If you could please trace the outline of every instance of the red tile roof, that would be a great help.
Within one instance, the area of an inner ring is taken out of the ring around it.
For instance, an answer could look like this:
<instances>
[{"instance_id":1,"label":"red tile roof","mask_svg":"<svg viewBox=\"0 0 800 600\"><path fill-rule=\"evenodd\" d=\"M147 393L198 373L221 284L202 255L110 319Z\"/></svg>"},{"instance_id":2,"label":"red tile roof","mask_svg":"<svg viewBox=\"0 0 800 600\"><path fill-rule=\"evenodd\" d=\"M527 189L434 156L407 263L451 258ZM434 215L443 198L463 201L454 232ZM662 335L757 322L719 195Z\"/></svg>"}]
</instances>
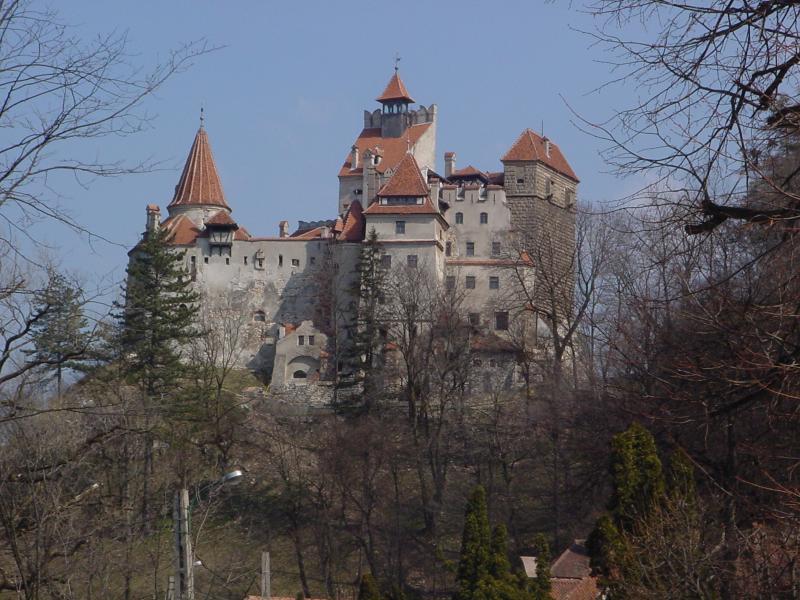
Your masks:
<instances>
[{"instance_id":1,"label":"red tile roof","mask_svg":"<svg viewBox=\"0 0 800 600\"><path fill-rule=\"evenodd\" d=\"M324 226L320 226L309 229L303 230L299 230L292 233L290 237L294 239L306 239L304 240L321 238L324 232L325 228Z\"/></svg>"},{"instance_id":2,"label":"red tile roof","mask_svg":"<svg viewBox=\"0 0 800 600\"><path fill-rule=\"evenodd\" d=\"M210 205L228 208L224 195L220 179L216 168L206 130L201 126L197 133L187 159L172 201L169 206L182 205Z\"/></svg>"},{"instance_id":3,"label":"red tile roof","mask_svg":"<svg viewBox=\"0 0 800 600\"><path fill-rule=\"evenodd\" d=\"M413 155L408 151L398 165L394 173L389 180L381 189L378 193L378 197L427 197L430 190Z\"/></svg>"},{"instance_id":4,"label":"red tile roof","mask_svg":"<svg viewBox=\"0 0 800 600\"><path fill-rule=\"evenodd\" d=\"M375 169L381 173L398 165L407 152L409 143L413 146L430 127L431 122L410 126L406 131L406 135L396 138L381 138L381 128L364 128L355 141L360 157L367 149L381 147L383 159ZM339 176L362 176L363 166L351 170L351 156L349 152L346 159L340 170Z\"/></svg>"},{"instance_id":5,"label":"red tile roof","mask_svg":"<svg viewBox=\"0 0 800 600\"><path fill-rule=\"evenodd\" d=\"M360 201L354 200L350 206L345 216L341 232L339 239L346 241L362 241L365 236L365 220L363 216L363 210Z\"/></svg>"},{"instance_id":6,"label":"red tile roof","mask_svg":"<svg viewBox=\"0 0 800 600\"><path fill-rule=\"evenodd\" d=\"M169 217L161 223L161 227L168 231L166 239L167 243L178 245L186 245L193 244L201 232L192 221L185 215L179 215L176 217Z\"/></svg>"},{"instance_id":7,"label":"red tile roof","mask_svg":"<svg viewBox=\"0 0 800 600\"><path fill-rule=\"evenodd\" d=\"M231 218L228 212L224 210L220 210L210 219L205 222L206 226L210 225L229 226L233 227L237 229L239 228L238 224Z\"/></svg>"},{"instance_id":8,"label":"red tile roof","mask_svg":"<svg viewBox=\"0 0 800 600\"><path fill-rule=\"evenodd\" d=\"M468 165L467 167L457 170L451 173L451 178L456 178L479 177L488 180L487 174L479 170L472 165Z\"/></svg>"},{"instance_id":9,"label":"red tile roof","mask_svg":"<svg viewBox=\"0 0 800 600\"><path fill-rule=\"evenodd\" d=\"M599 597L600 591L597 585L596 578L591 576L590 558L586 548L581 540L575 540L571 546L561 554L551 567L551 596L556 600L593 600Z\"/></svg>"},{"instance_id":10,"label":"red tile roof","mask_svg":"<svg viewBox=\"0 0 800 600\"><path fill-rule=\"evenodd\" d=\"M428 214L439 215L438 211L432 205L429 198L425 198L422 204L404 205L385 205L375 202L368 207L363 213L367 215L384 214Z\"/></svg>"},{"instance_id":11,"label":"red tile roof","mask_svg":"<svg viewBox=\"0 0 800 600\"><path fill-rule=\"evenodd\" d=\"M579 181L576 175L561 152L557 145L550 141L550 148L549 157L546 148L545 139L529 129L525 129L509 150L502 158L501 162L528 161L536 161L541 162L558 172L575 181Z\"/></svg>"},{"instance_id":12,"label":"red tile roof","mask_svg":"<svg viewBox=\"0 0 800 600\"><path fill-rule=\"evenodd\" d=\"M586 577L581 579L571 579L551 578L551 597L555 600L595 600L602 596L595 577Z\"/></svg>"},{"instance_id":13,"label":"red tile roof","mask_svg":"<svg viewBox=\"0 0 800 600\"><path fill-rule=\"evenodd\" d=\"M395 72L381 95L376 100L380 102L384 102L401 100L408 102L414 102L413 98L411 98L402 80L397 72Z\"/></svg>"}]
</instances>

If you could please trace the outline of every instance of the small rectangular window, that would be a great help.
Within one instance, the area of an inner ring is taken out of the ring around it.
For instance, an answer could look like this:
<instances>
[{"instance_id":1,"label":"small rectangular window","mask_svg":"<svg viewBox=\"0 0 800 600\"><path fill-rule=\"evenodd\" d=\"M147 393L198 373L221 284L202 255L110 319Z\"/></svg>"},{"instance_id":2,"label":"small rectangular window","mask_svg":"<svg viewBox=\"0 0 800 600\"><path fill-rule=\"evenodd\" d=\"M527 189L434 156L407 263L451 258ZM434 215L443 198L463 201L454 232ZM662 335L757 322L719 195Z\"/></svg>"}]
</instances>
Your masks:
<instances>
[{"instance_id":1,"label":"small rectangular window","mask_svg":"<svg viewBox=\"0 0 800 600\"><path fill-rule=\"evenodd\" d=\"M495 276L490 276L489 279L489 288L495 290L499 289L499 277Z\"/></svg>"},{"instance_id":2,"label":"small rectangular window","mask_svg":"<svg viewBox=\"0 0 800 600\"><path fill-rule=\"evenodd\" d=\"M243 260L244 265L247 265L248 263L248 258L249 257L245 256L244 255Z\"/></svg>"},{"instance_id":3,"label":"small rectangular window","mask_svg":"<svg viewBox=\"0 0 800 600\"><path fill-rule=\"evenodd\" d=\"M500 242L492 242L492 255L495 256L499 256L501 253L501 246Z\"/></svg>"},{"instance_id":4,"label":"small rectangular window","mask_svg":"<svg viewBox=\"0 0 800 600\"><path fill-rule=\"evenodd\" d=\"M316 259L317 258L312 256L311 258L310 256L310 264L313 265L315 264Z\"/></svg>"},{"instance_id":5,"label":"small rectangular window","mask_svg":"<svg viewBox=\"0 0 800 600\"><path fill-rule=\"evenodd\" d=\"M303 335L299 335L298 338L298 345L302 346L305 345L305 336Z\"/></svg>"},{"instance_id":6,"label":"small rectangular window","mask_svg":"<svg viewBox=\"0 0 800 600\"><path fill-rule=\"evenodd\" d=\"M194 266L196 263L196 258L195 256L191 256L190 260L192 265Z\"/></svg>"},{"instance_id":7,"label":"small rectangular window","mask_svg":"<svg viewBox=\"0 0 800 600\"><path fill-rule=\"evenodd\" d=\"M385 254L381 256L381 265L382 267L387 269L391 267L392 259L391 255Z\"/></svg>"},{"instance_id":8,"label":"small rectangular window","mask_svg":"<svg viewBox=\"0 0 800 600\"><path fill-rule=\"evenodd\" d=\"M280 255L278 257L278 266L281 267L283 266L283 257L284 256Z\"/></svg>"},{"instance_id":9,"label":"small rectangular window","mask_svg":"<svg viewBox=\"0 0 800 600\"><path fill-rule=\"evenodd\" d=\"M475 289L476 285L476 277L474 276L466 276L465 283L465 287L468 289Z\"/></svg>"},{"instance_id":10,"label":"small rectangular window","mask_svg":"<svg viewBox=\"0 0 800 600\"><path fill-rule=\"evenodd\" d=\"M407 257L407 261L408 267L412 268L416 268L418 263L418 256L416 255L408 255Z\"/></svg>"},{"instance_id":11,"label":"small rectangular window","mask_svg":"<svg viewBox=\"0 0 800 600\"><path fill-rule=\"evenodd\" d=\"M480 213L480 224L488 224L488 214L489 213L484 212Z\"/></svg>"},{"instance_id":12,"label":"small rectangular window","mask_svg":"<svg viewBox=\"0 0 800 600\"><path fill-rule=\"evenodd\" d=\"M469 313L469 324L472 326L479 326L480 324L480 318L479 313Z\"/></svg>"},{"instance_id":13,"label":"small rectangular window","mask_svg":"<svg viewBox=\"0 0 800 600\"><path fill-rule=\"evenodd\" d=\"M226 265L229 265L230 263L230 258L228 257L226 257L225 262L226 260Z\"/></svg>"},{"instance_id":14,"label":"small rectangular window","mask_svg":"<svg viewBox=\"0 0 800 600\"><path fill-rule=\"evenodd\" d=\"M517 184L524 184L524 178L517 178Z\"/></svg>"},{"instance_id":15,"label":"small rectangular window","mask_svg":"<svg viewBox=\"0 0 800 600\"><path fill-rule=\"evenodd\" d=\"M204 263L207 264L209 263L209 257L205 256L207 257L204 257Z\"/></svg>"},{"instance_id":16,"label":"small rectangular window","mask_svg":"<svg viewBox=\"0 0 800 600\"><path fill-rule=\"evenodd\" d=\"M309 335L308 338L308 344L313 346L314 344L315 346L315 336L313 335Z\"/></svg>"},{"instance_id":17,"label":"small rectangular window","mask_svg":"<svg viewBox=\"0 0 800 600\"><path fill-rule=\"evenodd\" d=\"M404 221L396 221L395 224L396 234L405 234L405 228L406 222Z\"/></svg>"},{"instance_id":18,"label":"small rectangular window","mask_svg":"<svg viewBox=\"0 0 800 600\"><path fill-rule=\"evenodd\" d=\"M463 213L459 212L457 212L455 216L455 220L456 224L463 224Z\"/></svg>"},{"instance_id":19,"label":"small rectangular window","mask_svg":"<svg viewBox=\"0 0 800 600\"><path fill-rule=\"evenodd\" d=\"M259 268L263 268L264 264L264 260L263 258L259 258L258 260L258 264Z\"/></svg>"},{"instance_id":20,"label":"small rectangular window","mask_svg":"<svg viewBox=\"0 0 800 600\"><path fill-rule=\"evenodd\" d=\"M452 242L447 241L445 245L445 255L449 257L450 256L452 255Z\"/></svg>"},{"instance_id":21,"label":"small rectangular window","mask_svg":"<svg viewBox=\"0 0 800 600\"><path fill-rule=\"evenodd\" d=\"M446 279L446 289L451 290L455 289L455 276L447 276Z\"/></svg>"},{"instance_id":22,"label":"small rectangular window","mask_svg":"<svg viewBox=\"0 0 800 600\"><path fill-rule=\"evenodd\" d=\"M291 261L291 265L294 267L298 267L300 263L299 259L292 259Z\"/></svg>"},{"instance_id":23,"label":"small rectangular window","mask_svg":"<svg viewBox=\"0 0 800 600\"><path fill-rule=\"evenodd\" d=\"M474 256L475 250L475 246L474 242L467 242L466 245L466 256Z\"/></svg>"},{"instance_id":24,"label":"small rectangular window","mask_svg":"<svg viewBox=\"0 0 800 600\"><path fill-rule=\"evenodd\" d=\"M495 329L503 331L508 330L508 312L495 312Z\"/></svg>"}]
</instances>

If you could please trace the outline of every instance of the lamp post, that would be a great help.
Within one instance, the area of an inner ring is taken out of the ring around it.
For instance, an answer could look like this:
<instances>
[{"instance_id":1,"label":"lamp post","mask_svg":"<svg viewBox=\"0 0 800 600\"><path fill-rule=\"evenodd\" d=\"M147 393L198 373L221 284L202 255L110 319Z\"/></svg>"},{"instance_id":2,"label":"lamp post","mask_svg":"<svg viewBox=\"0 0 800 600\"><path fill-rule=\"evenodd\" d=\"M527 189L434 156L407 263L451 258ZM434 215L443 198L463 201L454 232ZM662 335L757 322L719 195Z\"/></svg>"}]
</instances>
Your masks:
<instances>
[{"instance_id":1,"label":"lamp post","mask_svg":"<svg viewBox=\"0 0 800 600\"><path fill-rule=\"evenodd\" d=\"M187 488L182 488L176 492L173 512L175 536L175 600L194 600L194 557L191 544L189 520L190 513L189 494ZM239 482L243 475L241 470L233 470L225 474L217 481L205 487L200 492L218 486L233 485Z\"/></svg>"}]
</instances>

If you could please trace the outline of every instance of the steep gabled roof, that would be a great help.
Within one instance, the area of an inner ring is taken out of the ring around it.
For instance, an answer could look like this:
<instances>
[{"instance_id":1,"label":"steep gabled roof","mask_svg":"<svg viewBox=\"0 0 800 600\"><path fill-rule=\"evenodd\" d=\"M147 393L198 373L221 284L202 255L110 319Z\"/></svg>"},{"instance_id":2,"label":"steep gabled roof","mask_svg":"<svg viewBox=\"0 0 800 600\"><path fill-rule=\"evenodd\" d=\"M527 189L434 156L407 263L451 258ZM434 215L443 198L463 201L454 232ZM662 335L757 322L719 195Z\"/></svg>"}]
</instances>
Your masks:
<instances>
[{"instance_id":1,"label":"steep gabled roof","mask_svg":"<svg viewBox=\"0 0 800 600\"><path fill-rule=\"evenodd\" d=\"M172 201L169 206L184 205L209 205L230 209L225 199L222 186L205 129L201 126L196 135L188 156Z\"/></svg>"},{"instance_id":2,"label":"steep gabled roof","mask_svg":"<svg viewBox=\"0 0 800 600\"><path fill-rule=\"evenodd\" d=\"M529 161L535 161L540 162L576 182L579 180L556 144L550 141L549 156L546 144L547 140L529 129L525 129L501 160L502 162Z\"/></svg>"},{"instance_id":3,"label":"steep gabled roof","mask_svg":"<svg viewBox=\"0 0 800 600\"><path fill-rule=\"evenodd\" d=\"M429 192L428 186L413 155L408 151L398 165L394 173L387 183L382 187L378 193L378 197L423 197L428 196Z\"/></svg>"},{"instance_id":4,"label":"steep gabled roof","mask_svg":"<svg viewBox=\"0 0 800 600\"><path fill-rule=\"evenodd\" d=\"M380 102L399 101L414 102L413 98L410 97L405 85L400 77L398 72L395 72L381 95L376 100Z\"/></svg>"}]
</instances>

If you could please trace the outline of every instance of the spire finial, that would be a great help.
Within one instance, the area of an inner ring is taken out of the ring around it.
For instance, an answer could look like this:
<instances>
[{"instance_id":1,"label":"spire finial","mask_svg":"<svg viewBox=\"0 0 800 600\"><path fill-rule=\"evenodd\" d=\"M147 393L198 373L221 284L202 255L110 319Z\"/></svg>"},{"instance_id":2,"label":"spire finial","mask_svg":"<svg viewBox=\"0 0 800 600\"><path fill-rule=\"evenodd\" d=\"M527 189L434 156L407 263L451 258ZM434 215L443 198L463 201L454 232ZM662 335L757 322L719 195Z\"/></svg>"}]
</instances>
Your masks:
<instances>
[{"instance_id":1,"label":"spire finial","mask_svg":"<svg viewBox=\"0 0 800 600\"><path fill-rule=\"evenodd\" d=\"M204 127L204 108L203 103L201 103L200 112L200 128L203 129Z\"/></svg>"},{"instance_id":2,"label":"spire finial","mask_svg":"<svg viewBox=\"0 0 800 600\"><path fill-rule=\"evenodd\" d=\"M395 63L394 67L395 73L398 73L399 69L399 62L400 62L402 58L399 53L400 52L396 52L395 55L394 61Z\"/></svg>"}]
</instances>

